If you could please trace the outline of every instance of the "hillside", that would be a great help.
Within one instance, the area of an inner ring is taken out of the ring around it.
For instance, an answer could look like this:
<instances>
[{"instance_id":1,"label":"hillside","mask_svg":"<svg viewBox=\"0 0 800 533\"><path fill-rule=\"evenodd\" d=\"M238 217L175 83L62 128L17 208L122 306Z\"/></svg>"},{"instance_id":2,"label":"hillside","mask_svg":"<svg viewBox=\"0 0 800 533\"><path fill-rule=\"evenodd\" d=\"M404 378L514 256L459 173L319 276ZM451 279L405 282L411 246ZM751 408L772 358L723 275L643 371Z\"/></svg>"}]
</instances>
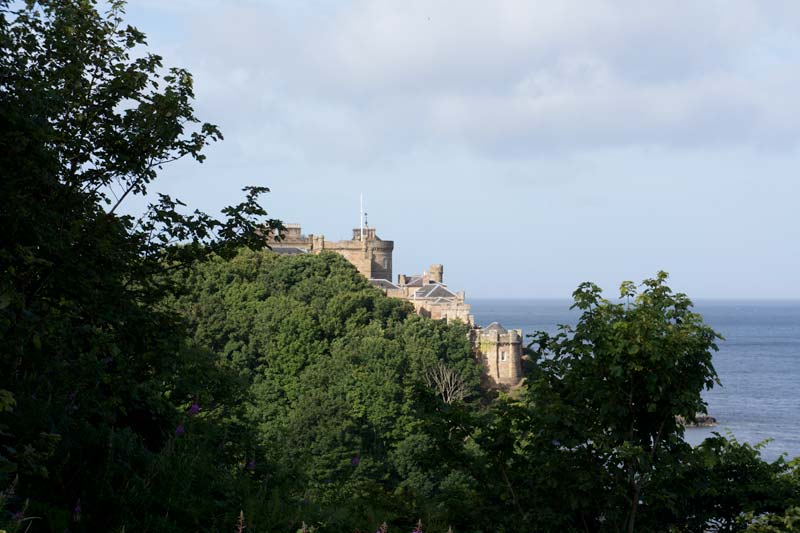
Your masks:
<instances>
[{"instance_id":1,"label":"hillside","mask_svg":"<svg viewBox=\"0 0 800 533\"><path fill-rule=\"evenodd\" d=\"M335 508L346 519L341 525L369 524L369 518L425 515L426 519L444 523L463 520L466 499L479 488L479 480L462 466L471 459L464 443L449 438L454 428L442 409L475 409L480 398L479 371L464 324L449 325L415 315L409 303L389 298L373 287L343 257L333 253L283 256L265 252L243 251L231 261L214 260L200 266L183 279L186 291L174 304L187 317L196 347L212 351L224 368L234 372L247 391L243 398L243 421L256 429L257 473L274 482L281 476L283 505L296 505L300 514L303 499L312 504L304 519L311 524L317 506L325 515ZM458 406L445 404L431 378L440 361L463 381L464 399Z\"/></svg>"}]
</instances>

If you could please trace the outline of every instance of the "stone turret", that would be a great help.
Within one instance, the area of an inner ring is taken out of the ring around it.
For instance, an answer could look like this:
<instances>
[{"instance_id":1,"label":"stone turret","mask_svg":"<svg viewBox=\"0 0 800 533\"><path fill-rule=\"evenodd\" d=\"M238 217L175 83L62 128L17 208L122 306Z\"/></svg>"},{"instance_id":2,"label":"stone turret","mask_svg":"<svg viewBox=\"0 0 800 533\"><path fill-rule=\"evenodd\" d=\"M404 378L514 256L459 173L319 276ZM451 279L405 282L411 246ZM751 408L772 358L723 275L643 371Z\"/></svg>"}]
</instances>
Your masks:
<instances>
[{"instance_id":1,"label":"stone turret","mask_svg":"<svg viewBox=\"0 0 800 533\"><path fill-rule=\"evenodd\" d=\"M303 238L302 236L301 225L297 224L285 224L284 231L280 234L284 241L293 242L301 240Z\"/></svg>"},{"instance_id":2,"label":"stone turret","mask_svg":"<svg viewBox=\"0 0 800 533\"><path fill-rule=\"evenodd\" d=\"M372 240L381 240L376 236L376 232L375 228L365 227L363 229L364 241L366 242ZM361 241L362 228L353 228L353 241Z\"/></svg>"},{"instance_id":3,"label":"stone turret","mask_svg":"<svg viewBox=\"0 0 800 533\"><path fill-rule=\"evenodd\" d=\"M430 267L430 281L434 282L443 283L443 265L439 264L432 264Z\"/></svg>"},{"instance_id":4,"label":"stone turret","mask_svg":"<svg viewBox=\"0 0 800 533\"><path fill-rule=\"evenodd\" d=\"M512 387L518 385L522 379L522 331L518 329L507 330L498 323L494 322L487 327L477 329L475 339L486 378L490 386Z\"/></svg>"}]
</instances>

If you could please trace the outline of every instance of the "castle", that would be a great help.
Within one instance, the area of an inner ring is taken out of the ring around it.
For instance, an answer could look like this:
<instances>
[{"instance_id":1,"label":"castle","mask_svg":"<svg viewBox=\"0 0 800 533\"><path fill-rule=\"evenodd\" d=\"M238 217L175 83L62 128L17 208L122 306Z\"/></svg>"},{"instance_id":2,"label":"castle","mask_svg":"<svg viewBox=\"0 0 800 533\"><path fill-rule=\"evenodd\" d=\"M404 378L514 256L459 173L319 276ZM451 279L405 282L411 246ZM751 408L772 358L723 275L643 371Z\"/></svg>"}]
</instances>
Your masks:
<instances>
[{"instance_id":1,"label":"castle","mask_svg":"<svg viewBox=\"0 0 800 533\"><path fill-rule=\"evenodd\" d=\"M386 280L369 279L372 284L384 290L387 296L404 299L412 303L417 313L428 318L450 322L454 320L459 320L473 327L475 326L470 305L465 303L465 295L463 291L455 292L449 289L443 281L443 266L439 264L430 265L430 271L415 275L398 275L398 281L396 285Z\"/></svg>"},{"instance_id":2,"label":"castle","mask_svg":"<svg viewBox=\"0 0 800 533\"><path fill-rule=\"evenodd\" d=\"M325 250L336 252L343 256L355 266L362 275L369 279L390 280L392 276L392 254L394 246L394 241L385 241L377 237L374 228L357 228L353 230L353 236L352 240L336 241L326 241L324 236L303 235L299 224L286 224L285 229L280 236L280 240L276 240L274 236L270 236L270 245L274 252L282 254L313 253L319 253Z\"/></svg>"},{"instance_id":3,"label":"castle","mask_svg":"<svg viewBox=\"0 0 800 533\"><path fill-rule=\"evenodd\" d=\"M522 330L507 330L495 322L484 328L475 325L470 305L465 302L464 291L455 292L448 288L443 279L444 269L442 264L432 264L427 273L412 275L398 274L397 284L392 282L392 257L394 242L381 239L377 236L375 228L363 227L353 229L352 240L326 241L324 236L303 235L300 224L286 224L279 238L271 234L268 239L273 252L283 254L320 253L324 251L332 251L345 257L374 286L382 290L388 296L405 300L411 303L418 314L437 320L460 321L470 326L470 337L476 354L483 366L485 383L491 387L514 387L522 381Z\"/></svg>"}]
</instances>

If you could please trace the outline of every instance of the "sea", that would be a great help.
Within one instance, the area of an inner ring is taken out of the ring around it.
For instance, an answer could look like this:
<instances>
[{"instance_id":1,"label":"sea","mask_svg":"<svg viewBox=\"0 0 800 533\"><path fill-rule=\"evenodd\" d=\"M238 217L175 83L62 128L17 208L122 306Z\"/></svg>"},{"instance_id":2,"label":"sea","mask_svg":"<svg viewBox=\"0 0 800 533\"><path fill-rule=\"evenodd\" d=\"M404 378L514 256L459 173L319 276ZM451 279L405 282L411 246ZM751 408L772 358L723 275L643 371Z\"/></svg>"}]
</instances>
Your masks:
<instances>
[{"instance_id":1,"label":"sea","mask_svg":"<svg viewBox=\"0 0 800 533\"><path fill-rule=\"evenodd\" d=\"M725 338L718 342L719 351L713 354L713 362L722 385L703 393L710 414L719 422L716 427L687 429L685 439L695 446L714 432L732 436L739 441L755 445L762 443L761 456L770 462L783 455L787 460L800 455L800 301L731 301L695 300L695 310L703 315L704 321ZM559 324L576 324L578 312L569 309L571 302L563 300L530 300L470 299L476 324L484 326L496 321L508 329L522 329L525 335L538 331L556 332Z\"/></svg>"}]
</instances>

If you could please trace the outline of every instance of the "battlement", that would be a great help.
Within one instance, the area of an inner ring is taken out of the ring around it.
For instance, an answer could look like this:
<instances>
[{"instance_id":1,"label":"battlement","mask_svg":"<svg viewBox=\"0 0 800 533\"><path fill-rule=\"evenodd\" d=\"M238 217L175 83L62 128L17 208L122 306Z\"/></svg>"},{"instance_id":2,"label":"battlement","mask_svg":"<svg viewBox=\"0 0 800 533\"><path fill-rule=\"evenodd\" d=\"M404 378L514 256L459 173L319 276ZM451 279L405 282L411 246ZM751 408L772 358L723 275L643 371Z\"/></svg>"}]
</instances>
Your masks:
<instances>
[{"instance_id":1,"label":"battlement","mask_svg":"<svg viewBox=\"0 0 800 533\"><path fill-rule=\"evenodd\" d=\"M376 235L376 228L364 227L366 228L354 228L352 241L361 241L362 231L365 241L374 240L380 240Z\"/></svg>"},{"instance_id":2,"label":"battlement","mask_svg":"<svg viewBox=\"0 0 800 533\"><path fill-rule=\"evenodd\" d=\"M280 235L279 241L272 235L268 236L268 241L274 250L279 253L311 253L318 254L325 250L332 251L343 256L355 266L363 276L369 279L379 279L392 280L392 255L394 245L393 241L382 240L377 236L375 228L364 228L364 241L361 240L361 228L353 229L353 240L331 241L326 241L324 236L303 235L301 224L285 224L285 229Z\"/></svg>"},{"instance_id":3,"label":"battlement","mask_svg":"<svg viewBox=\"0 0 800 533\"><path fill-rule=\"evenodd\" d=\"M522 330L516 329L507 330L497 322L495 322L484 328L479 328L478 330L480 338L492 342L512 344L521 344L522 340Z\"/></svg>"},{"instance_id":4,"label":"battlement","mask_svg":"<svg viewBox=\"0 0 800 533\"><path fill-rule=\"evenodd\" d=\"M484 370L484 375L490 386L515 386L522 380L522 331L518 329L507 330L496 321L484 328L478 328L475 332L475 342Z\"/></svg>"}]
</instances>

